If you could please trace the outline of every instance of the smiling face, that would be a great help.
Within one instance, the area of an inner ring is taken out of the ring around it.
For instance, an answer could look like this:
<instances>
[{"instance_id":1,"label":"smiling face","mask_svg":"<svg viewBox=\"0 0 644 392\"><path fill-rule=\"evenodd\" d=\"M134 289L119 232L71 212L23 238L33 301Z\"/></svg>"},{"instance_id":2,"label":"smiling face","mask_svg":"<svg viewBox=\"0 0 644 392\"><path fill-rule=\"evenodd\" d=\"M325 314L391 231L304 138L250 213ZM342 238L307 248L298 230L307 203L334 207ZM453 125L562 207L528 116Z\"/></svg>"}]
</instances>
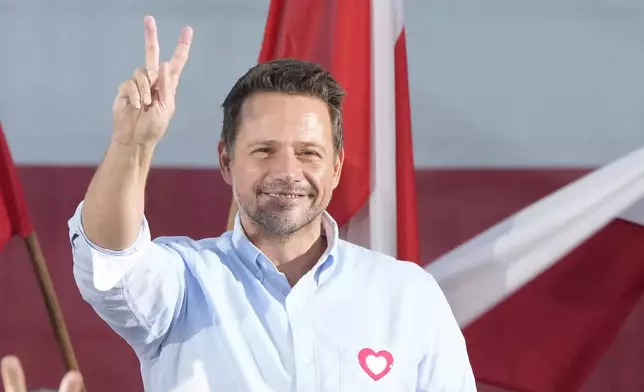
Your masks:
<instances>
[{"instance_id":1,"label":"smiling face","mask_svg":"<svg viewBox=\"0 0 644 392\"><path fill-rule=\"evenodd\" d=\"M224 143L220 144L220 158L225 180L232 185L235 198L241 212L266 231L278 237L288 236L317 220L330 202L333 189L338 185L344 156L343 151L335 152L331 120L326 103L320 99L308 96L275 92L256 92L244 99L239 116L238 127L232 156L227 152Z\"/></svg>"}]
</instances>

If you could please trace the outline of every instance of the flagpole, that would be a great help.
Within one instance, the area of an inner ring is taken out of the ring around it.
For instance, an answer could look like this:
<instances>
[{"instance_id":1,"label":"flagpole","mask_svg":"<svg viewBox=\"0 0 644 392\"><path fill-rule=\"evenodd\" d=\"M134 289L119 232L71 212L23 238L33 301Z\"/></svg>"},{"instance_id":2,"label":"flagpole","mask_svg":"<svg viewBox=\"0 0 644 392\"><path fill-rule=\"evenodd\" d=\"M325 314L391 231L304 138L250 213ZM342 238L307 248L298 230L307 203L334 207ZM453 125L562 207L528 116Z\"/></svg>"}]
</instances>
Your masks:
<instances>
[{"instance_id":1,"label":"flagpole","mask_svg":"<svg viewBox=\"0 0 644 392\"><path fill-rule=\"evenodd\" d=\"M45 259L36 234L35 229L24 239L33 265L42 294L44 298L50 321L58 342L60 351L63 357L67 370L79 370L78 364L64 320L63 315L54 290L52 281L46 265Z\"/></svg>"}]
</instances>

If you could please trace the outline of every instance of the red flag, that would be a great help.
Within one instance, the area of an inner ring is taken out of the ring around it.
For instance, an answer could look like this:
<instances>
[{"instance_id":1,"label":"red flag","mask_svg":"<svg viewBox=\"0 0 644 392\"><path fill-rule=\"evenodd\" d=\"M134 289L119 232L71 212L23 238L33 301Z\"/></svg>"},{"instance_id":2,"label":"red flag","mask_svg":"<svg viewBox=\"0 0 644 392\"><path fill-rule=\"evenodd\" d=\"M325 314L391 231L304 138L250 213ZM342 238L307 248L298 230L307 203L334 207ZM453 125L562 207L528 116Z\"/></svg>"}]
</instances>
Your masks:
<instances>
[{"instance_id":1,"label":"red flag","mask_svg":"<svg viewBox=\"0 0 644 392\"><path fill-rule=\"evenodd\" d=\"M18 235L24 238L33 231L33 225L27 211L26 203L16 169L1 124L0 125L0 247L1 249L12 236Z\"/></svg>"},{"instance_id":2,"label":"red flag","mask_svg":"<svg viewBox=\"0 0 644 392\"><path fill-rule=\"evenodd\" d=\"M260 58L260 62L286 57L312 61L323 65L339 82L348 93L344 102L345 162L341 180L328 209L349 240L402 259L419 263L415 182L413 162L405 39L400 1L386 1L358 0L354 1L294 0L271 0Z\"/></svg>"}]
</instances>

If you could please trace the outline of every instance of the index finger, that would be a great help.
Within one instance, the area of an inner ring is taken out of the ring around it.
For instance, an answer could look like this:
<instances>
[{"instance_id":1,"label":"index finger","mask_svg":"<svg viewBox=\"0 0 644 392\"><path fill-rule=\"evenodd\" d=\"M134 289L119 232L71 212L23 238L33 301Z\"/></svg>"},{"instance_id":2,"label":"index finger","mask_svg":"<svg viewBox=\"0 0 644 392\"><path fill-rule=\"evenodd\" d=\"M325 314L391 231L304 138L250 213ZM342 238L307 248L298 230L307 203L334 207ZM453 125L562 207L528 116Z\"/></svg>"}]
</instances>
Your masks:
<instances>
[{"instance_id":1,"label":"index finger","mask_svg":"<svg viewBox=\"0 0 644 392\"><path fill-rule=\"evenodd\" d=\"M155 19L151 16L146 16L144 19L145 50L145 68L149 71L157 71L159 66L159 46L157 28Z\"/></svg>"}]
</instances>

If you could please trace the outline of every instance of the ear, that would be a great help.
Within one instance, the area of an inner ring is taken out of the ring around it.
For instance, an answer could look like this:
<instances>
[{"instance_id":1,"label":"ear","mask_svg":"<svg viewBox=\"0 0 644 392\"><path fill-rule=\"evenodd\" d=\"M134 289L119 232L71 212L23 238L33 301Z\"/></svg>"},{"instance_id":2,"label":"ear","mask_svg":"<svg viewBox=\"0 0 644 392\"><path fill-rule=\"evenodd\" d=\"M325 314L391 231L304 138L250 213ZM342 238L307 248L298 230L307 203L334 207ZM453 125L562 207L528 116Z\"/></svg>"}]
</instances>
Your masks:
<instances>
[{"instance_id":1,"label":"ear","mask_svg":"<svg viewBox=\"0 0 644 392\"><path fill-rule=\"evenodd\" d=\"M333 189L335 189L338 185L340 180L342 168L344 160L345 155L344 153L344 149L342 148L338 154L334 159L334 163L333 184Z\"/></svg>"},{"instance_id":2,"label":"ear","mask_svg":"<svg viewBox=\"0 0 644 392\"><path fill-rule=\"evenodd\" d=\"M221 139L218 144L219 162L220 169L222 176L224 180L227 184L232 186L232 177L230 169L231 161L232 163L232 158L226 148L225 142Z\"/></svg>"}]
</instances>

